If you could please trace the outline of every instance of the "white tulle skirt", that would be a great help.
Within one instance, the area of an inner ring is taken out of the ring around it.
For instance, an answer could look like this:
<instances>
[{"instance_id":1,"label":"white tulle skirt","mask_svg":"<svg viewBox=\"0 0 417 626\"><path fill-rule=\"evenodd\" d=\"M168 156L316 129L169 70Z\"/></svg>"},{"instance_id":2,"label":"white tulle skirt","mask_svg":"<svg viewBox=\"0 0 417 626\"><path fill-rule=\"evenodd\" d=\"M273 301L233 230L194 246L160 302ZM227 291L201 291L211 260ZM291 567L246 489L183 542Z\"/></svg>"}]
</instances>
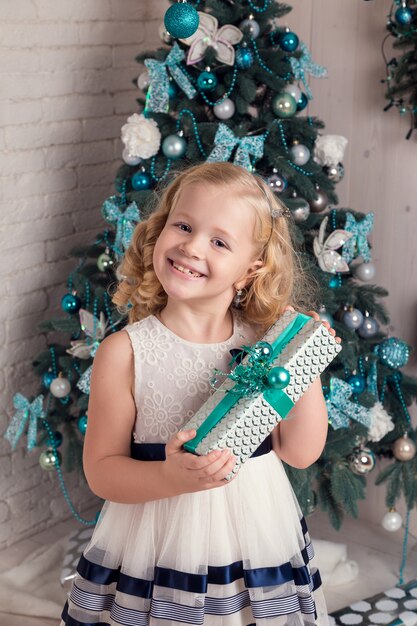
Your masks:
<instances>
[{"instance_id":1,"label":"white tulle skirt","mask_svg":"<svg viewBox=\"0 0 417 626\"><path fill-rule=\"evenodd\" d=\"M158 626L189 624L211 626L285 626L316 624L327 626L327 615L319 573L314 566L314 555L306 525L281 463L273 451L265 455L249 459L232 482L221 488L134 505L128 505L106 502L93 536L80 561L68 603L64 608L61 624L69 626L89 625Z\"/></svg>"}]
</instances>

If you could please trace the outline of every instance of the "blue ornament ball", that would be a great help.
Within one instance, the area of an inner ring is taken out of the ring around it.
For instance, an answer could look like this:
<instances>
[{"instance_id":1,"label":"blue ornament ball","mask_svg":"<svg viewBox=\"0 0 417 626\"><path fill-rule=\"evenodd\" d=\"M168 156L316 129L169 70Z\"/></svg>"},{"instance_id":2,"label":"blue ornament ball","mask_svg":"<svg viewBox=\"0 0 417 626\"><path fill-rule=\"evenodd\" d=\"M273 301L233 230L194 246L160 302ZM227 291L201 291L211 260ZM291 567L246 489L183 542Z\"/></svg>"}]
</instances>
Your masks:
<instances>
[{"instance_id":1,"label":"blue ornament ball","mask_svg":"<svg viewBox=\"0 0 417 626\"><path fill-rule=\"evenodd\" d=\"M61 306L64 312L69 313L77 313L80 309L82 304L80 299L75 295L71 293L67 293L62 297L61 302Z\"/></svg>"},{"instance_id":2,"label":"blue ornament ball","mask_svg":"<svg viewBox=\"0 0 417 626\"><path fill-rule=\"evenodd\" d=\"M395 12L395 21L400 25L406 25L410 24L413 18L413 14L409 7L403 6L398 8Z\"/></svg>"},{"instance_id":3,"label":"blue ornament ball","mask_svg":"<svg viewBox=\"0 0 417 626\"><path fill-rule=\"evenodd\" d=\"M162 150L164 154L167 158L175 160L180 158L184 156L186 152L187 148L187 144L186 140L182 137L174 134L175 135L168 135L164 140L162 144Z\"/></svg>"},{"instance_id":4,"label":"blue ornament ball","mask_svg":"<svg viewBox=\"0 0 417 626\"><path fill-rule=\"evenodd\" d=\"M407 343L395 337L391 337L382 341L378 348L378 355L381 362L386 365L394 369L402 368L407 364L409 357L409 347Z\"/></svg>"},{"instance_id":5,"label":"blue ornament ball","mask_svg":"<svg viewBox=\"0 0 417 626\"><path fill-rule=\"evenodd\" d=\"M256 358L261 359L268 359L271 355L273 351L272 346L267 342L263 341L259 341L254 346Z\"/></svg>"},{"instance_id":6,"label":"blue ornament ball","mask_svg":"<svg viewBox=\"0 0 417 626\"><path fill-rule=\"evenodd\" d=\"M282 48L281 49L287 52L294 52L298 48L299 42L299 38L295 33L291 31L281 33L278 39L279 46Z\"/></svg>"},{"instance_id":7,"label":"blue ornament ball","mask_svg":"<svg viewBox=\"0 0 417 626\"><path fill-rule=\"evenodd\" d=\"M204 92L208 92L214 90L217 86L218 82L217 77L213 72L208 71L204 71L199 74L197 81L197 85L200 91Z\"/></svg>"},{"instance_id":8,"label":"blue ornament ball","mask_svg":"<svg viewBox=\"0 0 417 626\"><path fill-rule=\"evenodd\" d=\"M85 434L87 427L88 419L87 415L84 415L79 418L77 423L79 431L83 435Z\"/></svg>"},{"instance_id":9,"label":"blue ornament ball","mask_svg":"<svg viewBox=\"0 0 417 626\"><path fill-rule=\"evenodd\" d=\"M307 107L308 103L308 99L305 93L302 92L300 97L297 102L297 110L300 111L304 110Z\"/></svg>"},{"instance_id":10,"label":"blue ornament ball","mask_svg":"<svg viewBox=\"0 0 417 626\"><path fill-rule=\"evenodd\" d=\"M290 373L283 367L273 367L268 373L267 377L269 386L270 386L276 389L283 389L289 384L290 380Z\"/></svg>"},{"instance_id":11,"label":"blue ornament ball","mask_svg":"<svg viewBox=\"0 0 417 626\"><path fill-rule=\"evenodd\" d=\"M134 190L143 190L150 189L152 185L151 178L149 174L143 171L138 171L131 177L131 185Z\"/></svg>"},{"instance_id":12,"label":"blue ornament ball","mask_svg":"<svg viewBox=\"0 0 417 626\"><path fill-rule=\"evenodd\" d=\"M236 64L239 69L247 69L252 66L254 60L253 55L250 49L246 46L242 46L237 49L235 59Z\"/></svg>"},{"instance_id":13,"label":"blue ornament ball","mask_svg":"<svg viewBox=\"0 0 417 626\"><path fill-rule=\"evenodd\" d=\"M347 378L347 381L350 385L354 394L361 394L365 389L366 385L366 381L364 376L356 374L353 374Z\"/></svg>"},{"instance_id":14,"label":"blue ornament ball","mask_svg":"<svg viewBox=\"0 0 417 626\"><path fill-rule=\"evenodd\" d=\"M354 330L358 329L362 325L363 321L363 316L362 312L358 309L353 308L352 310L349 310L344 313L342 319L343 322L349 329Z\"/></svg>"},{"instance_id":15,"label":"blue ornament ball","mask_svg":"<svg viewBox=\"0 0 417 626\"><path fill-rule=\"evenodd\" d=\"M367 339L373 337L377 333L379 329L379 325L376 319L371 316L365 316L364 320L361 326L357 330L358 335L363 339Z\"/></svg>"},{"instance_id":16,"label":"blue ornament ball","mask_svg":"<svg viewBox=\"0 0 417 626\"><path fill-rule=\"evenodd\" d=\"M199 24L199 16L197 11L192 5L187 3L177 2L170 7L166 12L164 18L164 24L166 29L171 36L178 39L188 38L197 31Z\"/></svg>"},{"instance_id":17,"label":"blue ornament ball","mask_svg":"<svg viewBox=\"0 0 417 626\"><path fill-rule=\"evenodd\" d=\"M59 431L54 431L53 433L53 437L54 445L57 447L61 446L61 445L63 441L63 436L61 432Z\"/></svg>"},{"instance_id":18,"label":"blue ornament ball","mask_svg":"<svg viewBox=\"0 0 417 626\"><path fill-rule=\"evenodd\" d=\"M329 281L328 284L329 287L333 289L337 288L339 285L339 280L337 276L332 276Z\"/></svg>"},{"instance_id":19,"label":"blue ornament ball","mask_svg":"<svg viewBox=\"0 0 417 626\"><path fill-rule=\"evenodd\" d=\"M49 372L49 371L42 375L42 383L45 388L49 389L50 386L52 382L56 377L56 376L53 372Z\"/></svg>"}]
</instances>

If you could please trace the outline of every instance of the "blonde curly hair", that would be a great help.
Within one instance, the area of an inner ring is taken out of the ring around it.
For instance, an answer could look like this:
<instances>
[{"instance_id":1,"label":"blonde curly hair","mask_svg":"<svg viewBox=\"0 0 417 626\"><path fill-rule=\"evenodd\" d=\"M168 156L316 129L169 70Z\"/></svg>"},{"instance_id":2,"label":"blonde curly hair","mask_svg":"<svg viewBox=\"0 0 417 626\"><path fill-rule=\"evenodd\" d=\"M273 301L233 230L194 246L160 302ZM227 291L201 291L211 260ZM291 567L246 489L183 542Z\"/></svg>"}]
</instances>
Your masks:
<instances>
[{"instance_id":1,"label":"blonde curly hair","mask_svg":"<svg viewBox=\"0 0 417 626\"><path fill-rule=\"evenodd\" d=\"M262 179L243 168L227 162L205 162L188 168L179 173L173 173L173 181L163 190L156 209L143 221L136 226L131 243L118 269L119 281L112 299L120 311L128 314L129 324L162 310L167 303L167 296L153 269L153 253L156 242L167 221L168 216L175 207L181 192L187 185L204 183L227 188L236 196L245 200L253 207L256 216L254 234L257 253L256 259L262 260L262 265L253 272L245 288L240 304L241 313L248 322L266 328L276 321L289 304L301 312L311 306L315 286L310 278L304 271L292 243L291 216L272 217L272 211L282 212L287 209Z\"/></svg>"}]
</instances>

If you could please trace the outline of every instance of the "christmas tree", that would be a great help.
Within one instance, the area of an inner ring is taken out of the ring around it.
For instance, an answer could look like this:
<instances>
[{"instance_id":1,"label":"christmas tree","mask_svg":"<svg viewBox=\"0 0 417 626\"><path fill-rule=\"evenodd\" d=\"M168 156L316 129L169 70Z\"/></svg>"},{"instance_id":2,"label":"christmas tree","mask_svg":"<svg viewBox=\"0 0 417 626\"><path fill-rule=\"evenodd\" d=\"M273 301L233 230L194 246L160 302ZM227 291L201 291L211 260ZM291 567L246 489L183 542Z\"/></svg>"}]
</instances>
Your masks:
<instances>
[{"instance_id":1,"label":"christmas tree","mask_svg":"<svg viewBox=\"0 0 417 626\"><path fill-rule=\"evenodd\" d=\"M335 527L340 527L345 513L356 516L359 499L365 498L366 479L380 456L391 460L376 480L387 484L387 506L391 509L384 518L385 528L396 529L403 523L393 507L403 494L409 511L417 504L415 438L407 408L417 395L417 382L400 371L408 361L409 347L399 338L387 337L381 329L389 320L381 300L387 292L371 283L374 273L368 237L374 216L336 207L335 185L343 176L344 137L324 135L322 121L304 114L312 95L308 83L309 76L322 77L326 71L312 60L309 50L290 29L280 26L280 19L290 11L290 7L272 0L197 0L192 3L172 3L160 31L163 47L139 54L138 60L145 68L138 77L139 107L122 128L123 162L116 177L116 193L104 201L102 211L105 222L91 247L73 250L77 260L62 298L63 316L43 322L41 330L53 337L62 332L62 342L50 342L49 349L38 356L33 365L40 382L39 394L30 400L19 394L14 397L16 411L5 434L14 447L27 428L27 448L40 450L41 467L56 470L68 502L63 472L81 468L82 439L88 424L89 379L94 355L102 339L126 323L111 303L109 290L116 279L115 270L127 247L136 224L152 211L157 187L166 183L181 168L203 161L230 161L262 176L292 212L294 241L303 263L319 284L320 317L330 322L343 341L343 351L322 377L330 424L328 439L321 458L306 470L287 469L305 515L319 507L326 511Z\"/></svg>"}]
</instances>

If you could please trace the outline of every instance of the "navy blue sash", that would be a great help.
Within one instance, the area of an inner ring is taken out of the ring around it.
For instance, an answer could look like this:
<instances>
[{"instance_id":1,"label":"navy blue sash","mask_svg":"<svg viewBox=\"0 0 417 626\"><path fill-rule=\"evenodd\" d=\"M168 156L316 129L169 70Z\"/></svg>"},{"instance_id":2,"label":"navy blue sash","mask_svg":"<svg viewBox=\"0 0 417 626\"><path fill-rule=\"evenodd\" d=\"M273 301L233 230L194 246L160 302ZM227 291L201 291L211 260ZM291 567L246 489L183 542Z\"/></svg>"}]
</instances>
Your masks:
<instances>
[{"instance_id":1,"label":"navy blue sash","mask_svg":"<svg viewBox=\"0 0 417 626\"><path fill-rule=\"evenodd\" d=\"M138 443L132 442L131 447L131 457L136 460L149 461L162 461L166 459L165 450L165 443ZM259 447L254 452L251 456L252 458L269 453L272 449L272 439L270 434Z\"/></svg>"}]
</instances>

